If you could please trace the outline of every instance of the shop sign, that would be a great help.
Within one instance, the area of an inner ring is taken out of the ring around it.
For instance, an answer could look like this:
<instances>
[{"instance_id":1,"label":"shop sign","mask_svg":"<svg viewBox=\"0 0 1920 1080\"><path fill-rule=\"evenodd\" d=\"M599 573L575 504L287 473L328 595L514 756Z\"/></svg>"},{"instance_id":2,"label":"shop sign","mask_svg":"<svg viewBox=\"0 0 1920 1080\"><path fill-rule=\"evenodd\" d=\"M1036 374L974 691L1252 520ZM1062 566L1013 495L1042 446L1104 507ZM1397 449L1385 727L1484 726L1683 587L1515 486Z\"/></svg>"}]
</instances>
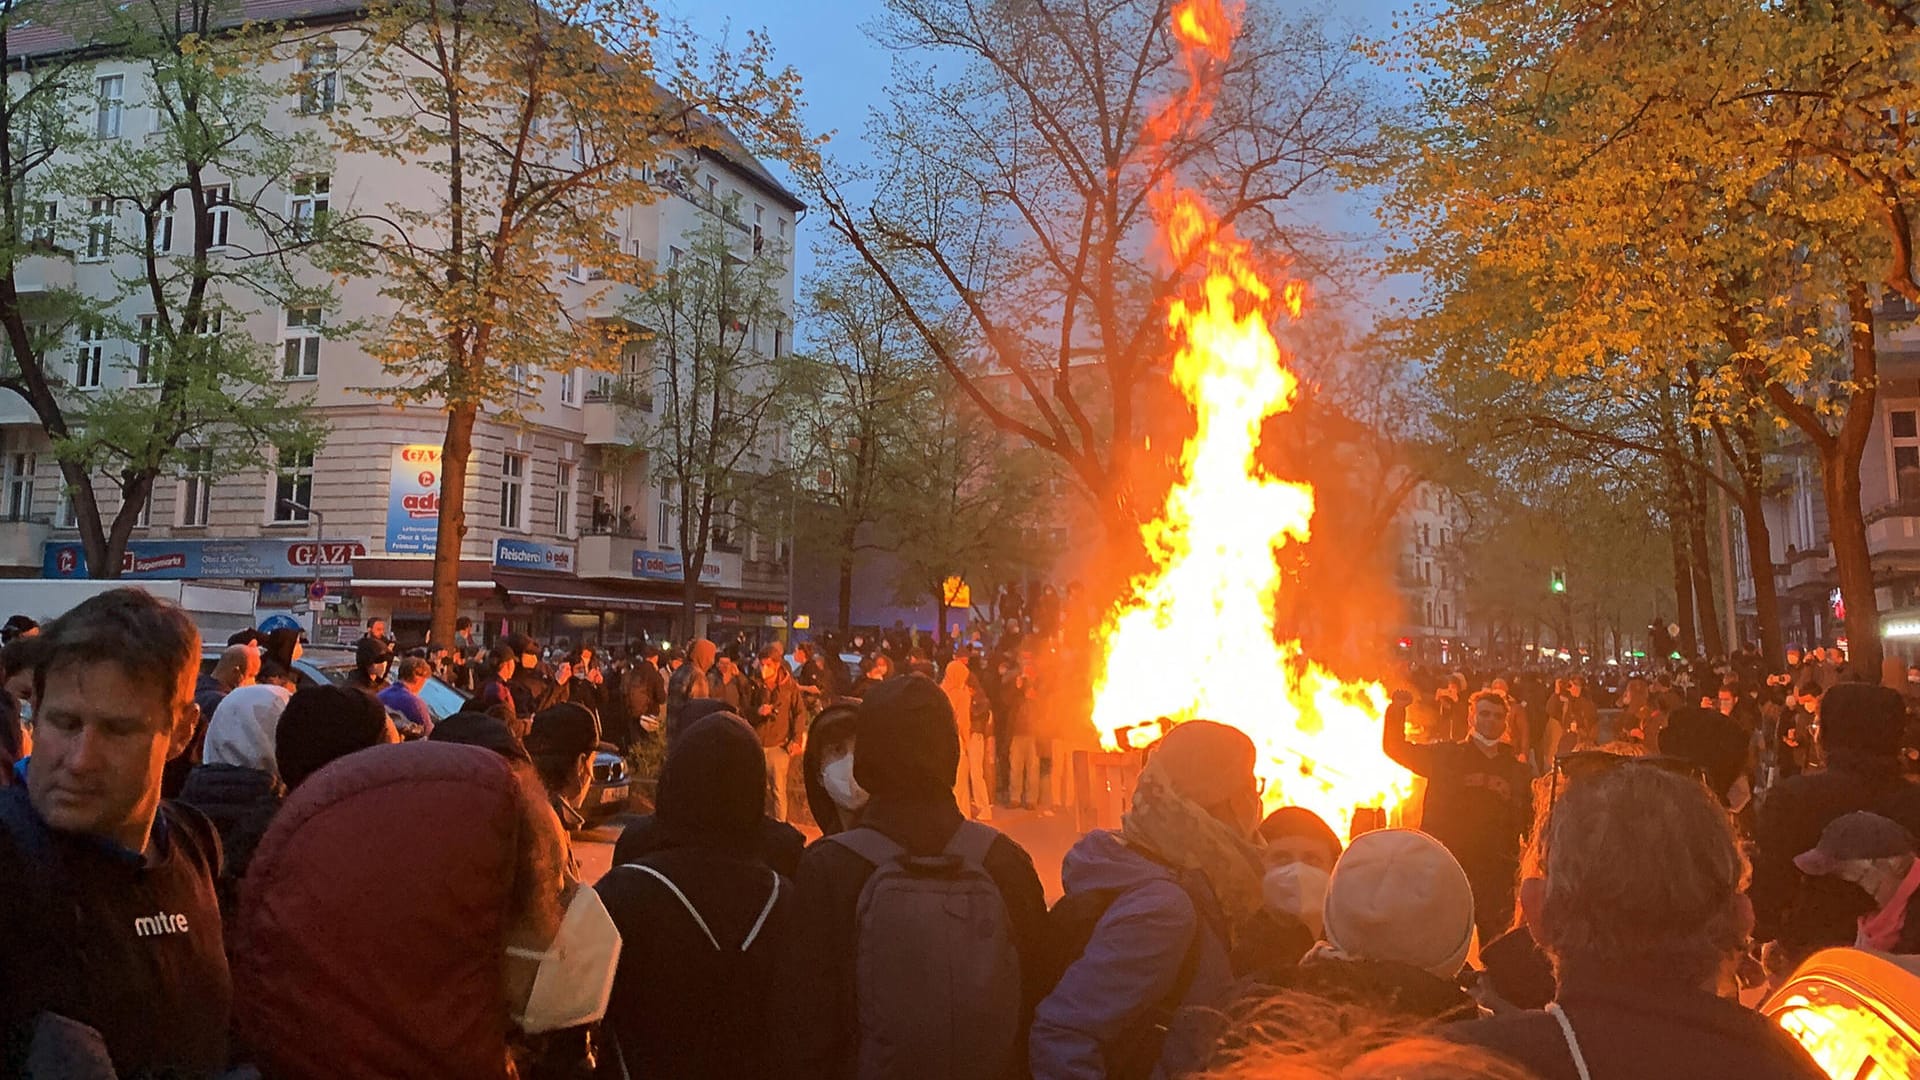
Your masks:
<instances>
[{"instance_id":1,"label":"shop sign","mask_svg":"<svg viewBox=\"0 0 1920 1080\"><path fill-rule=\"evenodd\" d=\"M561 545L501 537L496 542L493 564L496 568L561 573L572 573L575 568L575 548L571 545Z\"/></svg>"},{"instance_id":2,"label":"shop sign","mask_svg":"<svg viewBox=\"0 0 1920 1080\"><path fill-rule=\"evenodd\" d=\"M131 540L122 561L122 577L136 579L189 579L310 580L316 577L347 579L352 576L352 559L367 554L364 543L357 540L209 539ZM57 579L85 578L89 575L83 547L75 541L49 541L44 548L43 577Z\"/></svg>"},{"instance_id":3,"label":"shop sign","mask_svg":"<svg viewBox=\"0 0 1920 1080\"><path fill-rule=\"evenodd\" d=\"M720 596L714 602L716 610L724 612L736 612L742 614L771 615L784 615L786 611L785 601L774 599Z\"/></svg>"},{"instance_id":4,"label":"shop sign","mask_svg":"<svg viewBox=\"0 0 1920 1080\"><path fill-rule=\"evenodd\" d=\"M305 605L309 583L297 582L264 581L258 587L256 606L262 608L274 608L289 609Z\"/></svg>"},{"instance_id":5,"label":"shop sign","mask_svg":"<svg viewBox=\"0 0 1920 1080\"><path fill-rule=\"evenodd\" d=\"M682 583L684 576L684 562L679 552L638 549L633 552L632 574L635 578ZM710 556L701 568L700 581L706 585L717 585L721 579L721 567Z\"/></svg>"},{"instance_id":6,"label":"shop sign","mask_svg":"<svg viewBox=\"0 0 1920 1080\"><path fill-rule=\"evenodd\" d=\"M393 447L385 541L385 551L397 554L433 554L436 550L440 502L441 446L428 444L413 444Z\"/></svg>"}]
</instances>

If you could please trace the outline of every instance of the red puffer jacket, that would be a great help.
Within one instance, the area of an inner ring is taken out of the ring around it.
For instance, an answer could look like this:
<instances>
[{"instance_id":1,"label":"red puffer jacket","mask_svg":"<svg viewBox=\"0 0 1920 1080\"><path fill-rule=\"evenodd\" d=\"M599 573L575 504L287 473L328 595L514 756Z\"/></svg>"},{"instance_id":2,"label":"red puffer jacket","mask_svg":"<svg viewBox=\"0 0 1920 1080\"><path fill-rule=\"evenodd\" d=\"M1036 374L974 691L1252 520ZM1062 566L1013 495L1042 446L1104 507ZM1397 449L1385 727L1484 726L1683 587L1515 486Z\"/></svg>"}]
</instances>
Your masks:
<instances>
[{"instance_id":1,"label":"red puffer jacket","mask_svg":"<svg viewBox=\"0 0 1920 1080\"><path fill-rule=\"evenodd\" d=\"M259 846L242 887L234 956L236 1035L266 1076L281 1080L333 1080L340 1077L481 1079L511 1077L506 1048L509 1025L502 978L503 942L521 830L515 778L498 754L470 746L423 742L370 748L334 762L302 784L286 802Z\"/></svg>"}]
</instances>

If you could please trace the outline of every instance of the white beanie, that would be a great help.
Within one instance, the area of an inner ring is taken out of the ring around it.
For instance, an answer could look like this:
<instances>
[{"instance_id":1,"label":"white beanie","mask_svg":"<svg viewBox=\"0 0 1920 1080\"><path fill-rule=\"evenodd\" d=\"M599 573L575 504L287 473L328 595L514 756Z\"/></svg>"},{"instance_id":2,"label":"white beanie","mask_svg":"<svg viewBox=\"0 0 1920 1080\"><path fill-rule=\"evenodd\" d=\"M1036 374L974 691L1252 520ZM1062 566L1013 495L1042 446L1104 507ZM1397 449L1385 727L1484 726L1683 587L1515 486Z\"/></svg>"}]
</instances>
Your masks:
<instances>
[{"instance_id":1,"label":"white beanie","mask_svg":"<svg viewBox=\"0 0 1920 1080\"><path fill-rule=\"evenodd\" d=\"M1416 830L1394 829L1366 833L1355 838L1337 862L1328 886L1324 907L1324 937L1336 953L1348 959L1390 962L1412 966L1448 980L1457 975L1470 949L1475 924L1471 884L1456 859L1435 839Z\"/></svg>"}]
</instances>

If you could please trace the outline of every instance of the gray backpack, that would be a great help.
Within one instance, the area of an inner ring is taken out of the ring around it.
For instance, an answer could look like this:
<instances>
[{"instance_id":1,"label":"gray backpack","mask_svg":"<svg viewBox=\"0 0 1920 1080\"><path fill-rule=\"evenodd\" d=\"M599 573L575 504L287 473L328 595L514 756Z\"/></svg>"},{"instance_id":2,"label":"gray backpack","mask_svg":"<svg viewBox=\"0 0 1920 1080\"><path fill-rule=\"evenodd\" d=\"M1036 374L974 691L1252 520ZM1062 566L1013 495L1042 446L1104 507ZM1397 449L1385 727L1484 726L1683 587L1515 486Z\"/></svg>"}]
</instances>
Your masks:
<instances>
[{"instance_id":1,"label":"gray backpack","mask_svg":"<svg viewBox=\"0 0 1920 1080\"><path fill-rule=\"evenodd\" d=\"M856 912L855 991L859 1040L857 1076L861 1080L986 1080L1004 1075L1023 1049L1017 1042L1022 987L1020 965L1004 900L982 863L998 833L990 827L971 821L963 823L939 856L914 856L879 831L863 827L829 837L877 867L863 889Z\"/></svg>"}]
</instances>

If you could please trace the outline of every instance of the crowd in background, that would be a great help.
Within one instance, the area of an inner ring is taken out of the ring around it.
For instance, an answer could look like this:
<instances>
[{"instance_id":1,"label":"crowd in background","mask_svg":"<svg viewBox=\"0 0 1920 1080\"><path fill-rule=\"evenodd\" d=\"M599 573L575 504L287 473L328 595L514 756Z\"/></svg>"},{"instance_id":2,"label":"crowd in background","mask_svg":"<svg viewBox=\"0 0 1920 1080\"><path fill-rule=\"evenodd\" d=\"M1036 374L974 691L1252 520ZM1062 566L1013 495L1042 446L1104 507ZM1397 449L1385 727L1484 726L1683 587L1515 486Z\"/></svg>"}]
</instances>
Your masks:
<instances>
[{"instance_id":1,"label":"crowd in background","mask_svg":"<svg viewBox=\"0 0 1920 1080\"><path fill-rule=\"evenodd\" d=\"M1022 623L938 659L884 638L855 667L828 645L734 657L711 642L603 661L584 649L554 660L525 636L498 641L465 676L473 694L456 714L405 715L439 658L402 656L370 625L345 686L281 684L298 655L241 634L202 676L200 637L182 611L137 590L113 590L0 645L17 759L0 794L0 910L0 1065L9 1075L306 1077L1092 1077L1617 1078L1697 1074L1810 1080L1822 1074L1786 1033L1736 998L1824 944L1920 949L1917 789L1903 773L1907 703L1894 688L1825 677L1802 658L1788 696L1653 677L1600 701L1576 675L1530 706L1535 677L1448 676L1389 707L1381 749L1424 778L1409 827L1345 832L1298 806L1264 812L1254 744L1236 728L1199 719L1177 725L1145 755L1118 827L1085 832L1061 864L1062 897L1049 907L1029 851L987 822L979 746L1042 737L1021 720L1073 660L1069 636ZM569 839L602 740L664 744L653 811L626 823L605 876L584 881ZM804 805L817 839L780 819Z\"/></svg>"}]
</instances>

